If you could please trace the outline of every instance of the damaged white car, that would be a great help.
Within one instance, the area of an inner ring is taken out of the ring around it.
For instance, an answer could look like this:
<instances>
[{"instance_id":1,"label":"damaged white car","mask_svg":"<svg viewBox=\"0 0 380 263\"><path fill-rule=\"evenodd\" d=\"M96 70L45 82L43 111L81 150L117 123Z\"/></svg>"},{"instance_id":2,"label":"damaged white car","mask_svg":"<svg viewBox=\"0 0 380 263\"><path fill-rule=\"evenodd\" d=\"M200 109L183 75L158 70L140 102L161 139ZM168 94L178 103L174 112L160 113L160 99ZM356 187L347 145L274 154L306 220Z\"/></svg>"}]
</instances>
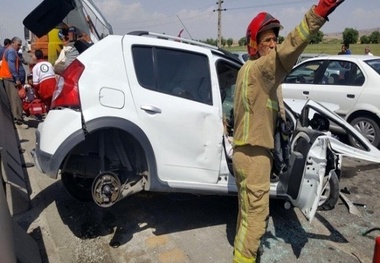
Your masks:
<instances>
[{"instance_id":1,"label":"damaged white car","mask_svg":"<svg viewBox=\"0 0 380 263\"><path fill-rule=\"evenodd\" d=\"M59 81L52 103L52 107L43 123L39 124L36 134L35 163L39 170L53 178L60 176L65 187L72 196L80 200L94 200L99 206L108 207L128 196L141 191L180 192L213 195L236 195L237 191L231 161L226 150L224 122L229 122L237 73L242 64L235 56L218 48L190 40L154 33L140 31L121 36L109 35L85 50L64 72ZM380 161L380 151L374 147L357 131L344 120L321 105L313 101L307 101L300 115L287 108L287 115L294 128L291 138L290 166L286 172L279 175L279 180L271 183L270 197L283 199L300 208L310 221L319 206L331 210L338 200L342 158L346 155L376 162ZM362 149L353 148L340 142L328 132L329 121L336 123L357 139L362 145ZM72 3L73 11L81 12L79 0L64 0ZM43 11L38 11L37 23L50 23L43 20ZM50 27L57 26L55 21Z\"/></svg>"}]
</instances>

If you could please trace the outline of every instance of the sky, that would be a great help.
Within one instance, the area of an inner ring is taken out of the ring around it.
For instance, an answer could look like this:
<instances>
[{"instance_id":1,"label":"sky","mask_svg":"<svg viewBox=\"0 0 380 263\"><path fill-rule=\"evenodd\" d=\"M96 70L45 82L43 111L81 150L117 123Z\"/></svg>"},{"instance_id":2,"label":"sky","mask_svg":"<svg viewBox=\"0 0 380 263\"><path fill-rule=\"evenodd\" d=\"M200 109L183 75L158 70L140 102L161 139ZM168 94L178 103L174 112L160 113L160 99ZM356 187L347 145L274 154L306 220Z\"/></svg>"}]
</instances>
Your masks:
<instances>
[{"instance_id":1,"label":"sky","mask_svg":"<svg viewBox=\"0 0 380 263\"><path fill-rule=\"evenodd\" d=\"M214 39L218 38L218 12L216 12L218 0L92 0L101 11L113 28L114 34L125 34L131 31L144 30L176 36L183 29L182 37L198 40ZM232 38L236 41L245 36L246 28L255 15L262 11L266 11L279 20L283 27L279 34L285 36L300 22L304 14L313 4L317 4L318 0L268 0L264 1L252 0L223 0L221 16L221 34L225 39ZM330 33L343 32L345 28L353 28L357 30L370 29L380 30L380 0L347 0L328 17L330 21L325 24L321 30L326 34ZM1 0L0 19L0 41L3 42L4 38L10 38L17 36L24 40L22 20L43 0Z\"/></svg>"}]
</instances>

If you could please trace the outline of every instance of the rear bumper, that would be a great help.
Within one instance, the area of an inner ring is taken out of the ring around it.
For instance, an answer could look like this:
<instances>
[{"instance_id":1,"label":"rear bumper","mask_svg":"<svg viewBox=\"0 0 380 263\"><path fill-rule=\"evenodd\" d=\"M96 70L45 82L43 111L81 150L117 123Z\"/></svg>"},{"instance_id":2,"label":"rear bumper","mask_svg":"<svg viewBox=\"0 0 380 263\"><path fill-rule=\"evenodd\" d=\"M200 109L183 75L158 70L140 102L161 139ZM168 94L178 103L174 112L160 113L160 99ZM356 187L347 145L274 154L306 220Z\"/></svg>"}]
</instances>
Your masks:
<instances>
[{"instance_id":1,"label":"rear bumper","mask_svg":"<svg viewBox=\"0 0 380 263\"><path fill-rule=\"evenodd\" d=\"M40 172L45 174L52 178L57 178L58 172L58 170L52 168L53 158L53 156L49 154L42 151L41 150L39 146L40 146L40 133L37 129L36 134L36 147L32 152L34 163L36 167Z\"/></svg>"}]
</instances>

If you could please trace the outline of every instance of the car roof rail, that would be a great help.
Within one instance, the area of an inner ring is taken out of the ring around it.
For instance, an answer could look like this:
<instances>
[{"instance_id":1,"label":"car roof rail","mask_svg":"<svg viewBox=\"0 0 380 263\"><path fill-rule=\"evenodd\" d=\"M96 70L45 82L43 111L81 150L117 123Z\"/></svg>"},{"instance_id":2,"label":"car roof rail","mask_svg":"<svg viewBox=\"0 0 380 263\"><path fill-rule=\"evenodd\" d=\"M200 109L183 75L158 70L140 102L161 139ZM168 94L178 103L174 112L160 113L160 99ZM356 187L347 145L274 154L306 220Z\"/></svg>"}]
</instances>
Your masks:
<instances>
[{"instance_id":1,"label":"car roof rail","mask_svg":"<svg viewBox=\"0 0 380 263\"><path fill-rule=\"evenodd\" d=\"M148 36L155 37L161 39L171 40L184 43L195 45L200 47L204 47L210 49L213 51L221 53L224 55L237 61L239 61L236 56L232 55L232 53L228 51L218 47L195 40L183 38L182 37L167 35L165 34L146 31L133 31L128 33L128 35L143 36Z\"/></svg>"},{"instance_id":2,"label":"car roof rail","mask_svg":"<svg viewBox=\"0 0 380 263\"><path fill-rule=\"evenodd\" d=\"M218 47L208 44L198 41L184 38L175 36L168 35L160 33L151 32L147 31L133 31L129 33L128 34L128 35L149 36L156 37L160 39L164 39L168 40L179 41L181 42L195 45L205 47L216 50L218 50Z\"/></svg>"}]
</instances>

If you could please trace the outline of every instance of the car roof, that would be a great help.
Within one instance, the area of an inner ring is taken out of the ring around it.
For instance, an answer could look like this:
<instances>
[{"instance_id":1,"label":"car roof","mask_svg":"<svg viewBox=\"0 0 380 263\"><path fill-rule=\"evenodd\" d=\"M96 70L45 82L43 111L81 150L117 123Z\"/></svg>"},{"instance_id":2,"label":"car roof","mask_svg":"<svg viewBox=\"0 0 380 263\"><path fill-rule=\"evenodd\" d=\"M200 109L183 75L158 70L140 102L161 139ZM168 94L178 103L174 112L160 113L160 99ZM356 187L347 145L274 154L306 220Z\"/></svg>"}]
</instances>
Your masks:
<instances>
[{"instance_id":1,"label":"car roof","mask_svg":"<svg viewBox=\"0 0 380 263\"><path fill-rule=\"evenodd\" d=\"M150 38L155 39L154 41L168 41L168 43L170 43L174 45L184 45L182 44L194 46L201 48L204 48L209 50L214 54L216 54L232 61L241 65L243 64L234 54L222 48L205 43L195 40L183 38L182 37L167 35L167 34L145 31L133 31L131 32L130 32L126 35L124 37L134 36Z\"/></svg>"},{"instance_id":2,"label":"car roof","mask_svg":"<svg viewBox=\"0 0 380 263\"><path fill-rule=\"evenodd\" d=\"M310 58L304 61L321 60L344 60L349 61L360 60L364 61L369 60L380 59L380 56L376 56L360 55L326 55L328 56L316 57Z\"/></svg>"},{"instance_id":3,"label":"car roof","mask_svg":"<svg viewBox=\"0 0 380 263\"><path fill-rule=\"evenodd\" d=\"M328 54L324 53L303 53L299 56L302 57L313 57L324 56L328 56Z\"/></svg>"}]
</instances>

